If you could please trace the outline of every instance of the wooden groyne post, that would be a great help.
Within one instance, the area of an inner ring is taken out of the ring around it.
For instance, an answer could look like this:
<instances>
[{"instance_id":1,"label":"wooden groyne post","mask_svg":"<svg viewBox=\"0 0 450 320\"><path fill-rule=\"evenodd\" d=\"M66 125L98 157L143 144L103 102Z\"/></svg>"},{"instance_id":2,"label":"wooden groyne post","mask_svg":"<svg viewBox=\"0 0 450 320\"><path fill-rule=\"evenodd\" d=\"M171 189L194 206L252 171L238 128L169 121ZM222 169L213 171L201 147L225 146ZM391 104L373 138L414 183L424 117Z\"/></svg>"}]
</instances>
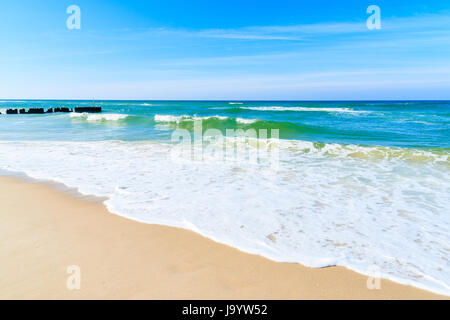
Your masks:
<instances>
[{"instance_id":1,"label":"wooden groyne post","mask_svg":"<svg viewBox=\"0 0 450 320\"><path fill-rule=\"evenodd\" d=\"M19 109L7 109L5 113L9 115L14 114L34 114L57 113L69 113L73 112L80 113L101 113L103 108L99 107L75 107L74 110L66 107L59 107L57 108L50 108L46 111L42 108L29 108L27 112L27 110L23 108Z\"/></svg>"}]
</instances>

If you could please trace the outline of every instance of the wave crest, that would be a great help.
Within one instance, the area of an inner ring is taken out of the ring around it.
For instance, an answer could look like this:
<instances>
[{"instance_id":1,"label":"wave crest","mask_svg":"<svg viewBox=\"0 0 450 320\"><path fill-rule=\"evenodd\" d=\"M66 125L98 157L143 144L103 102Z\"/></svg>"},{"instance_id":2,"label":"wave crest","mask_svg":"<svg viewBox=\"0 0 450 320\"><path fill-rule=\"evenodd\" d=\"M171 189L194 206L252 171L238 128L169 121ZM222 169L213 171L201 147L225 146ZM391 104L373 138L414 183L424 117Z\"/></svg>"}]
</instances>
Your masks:
<instances>
[{"instance_id":1,"label":"wave crest","mask_svg":"<svg viewBox=\"0 0 450 320\"><path fill-rule=\"evenodd\" d=\"M174 123L178 124L182 122L190 122L200 120L205 121L209 120L230 121L234 121L241 124L252 124L260 120L256 119L233 118L222 116L214 115L216 116L192 116L184 115L180 116L166 115L155 115L154 118L155 122Z\"/></svg>"},{"instance_id":2,"label":"wave crest","mask_svg":"<svg viewBox=\"0 0 450 320\"><path fill-rule=\"evenodd\" d=\"M78 113L71 113L69 118L83 119L81 120L90 121L118 121L124 119L125 119L129 116L126 114L98 114Z\"/></svg>"},{"instance_id":3,"label":"wave crest","mask_svg":"<svg viewBox=\"0 0 450 320\"><path fill-rule=\"evenodd\" d=\"M273 106L269 106L267 107L241 107L241 109L251 110L256 111L284 111L307 112L333 112L354 113L366 113L369 111L360 111L349 108L328 108L306 107L289 107Z\"/></svg>"}]
</instances>

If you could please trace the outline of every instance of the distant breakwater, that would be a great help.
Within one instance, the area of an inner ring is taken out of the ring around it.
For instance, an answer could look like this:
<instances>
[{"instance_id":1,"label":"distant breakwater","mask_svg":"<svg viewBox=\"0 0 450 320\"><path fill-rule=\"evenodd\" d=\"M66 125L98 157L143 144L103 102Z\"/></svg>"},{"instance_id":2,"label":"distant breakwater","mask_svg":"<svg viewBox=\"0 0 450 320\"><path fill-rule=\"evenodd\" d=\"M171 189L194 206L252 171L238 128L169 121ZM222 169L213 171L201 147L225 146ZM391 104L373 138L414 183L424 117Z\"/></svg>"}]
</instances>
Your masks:
<instances>
[{"instance_id":1,"label":"distant breakwater","mask_svg":"<svg viewBox=\"0 0 450 320\"><path fill-rule=\"evenodd\" d=\"M43 108L29 108L28 110L24 108L18 109L7 109L5 114L11 115L14 114L35 114L58 113L69 113L73 112L80 113L98 113L102 112L102 108L100 107L75 107L74 109L63 107L60 107L56 108L50 108L46 110ZM2 114L1 111L0 114Z\"/></svg>"}]
</instances>

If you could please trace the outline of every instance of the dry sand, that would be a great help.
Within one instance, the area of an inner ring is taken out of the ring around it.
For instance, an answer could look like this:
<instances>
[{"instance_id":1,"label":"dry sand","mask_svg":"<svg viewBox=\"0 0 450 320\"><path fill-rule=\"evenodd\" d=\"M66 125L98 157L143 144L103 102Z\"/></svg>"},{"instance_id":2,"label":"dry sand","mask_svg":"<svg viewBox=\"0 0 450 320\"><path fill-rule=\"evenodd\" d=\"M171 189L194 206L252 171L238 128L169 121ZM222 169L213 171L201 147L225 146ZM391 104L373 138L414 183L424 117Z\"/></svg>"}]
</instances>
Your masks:
<instances>
[{"instance_id":1,"label":"dry sand","mask_svg":"<svg viewBox=\"0 0 450 320\"><path fill-rule=\"evenodd\" d=\"M0 299L228 299L423 299L446 298L418 289L382 280L380 290L367 290L367 277L341 267L314 269L295 264L274 262L259 256L247 254L205 238L193 232L175 228L143 224L112 214L98 201L82 199L71 194L46 184L26 182L11 177L0 177ZM71 265L78 265L81 269L81 290L67 290L66 283L69 276L66 268Z\"/></svg>"}]
</instances>

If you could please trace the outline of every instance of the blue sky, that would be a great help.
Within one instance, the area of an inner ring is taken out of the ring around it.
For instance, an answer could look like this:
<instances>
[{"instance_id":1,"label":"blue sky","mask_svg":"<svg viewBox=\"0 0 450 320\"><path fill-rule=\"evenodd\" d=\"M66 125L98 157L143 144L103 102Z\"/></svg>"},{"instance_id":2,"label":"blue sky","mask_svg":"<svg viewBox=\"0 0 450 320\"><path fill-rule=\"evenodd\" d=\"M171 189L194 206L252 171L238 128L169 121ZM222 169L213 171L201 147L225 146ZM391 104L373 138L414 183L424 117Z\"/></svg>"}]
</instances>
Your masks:
<instances>
[{"instance_id":1,"label":"blue sky","mask_svg":"<svg viewBox=\"0 0 450 320\"><path fill-rule=\"evenodd\" d=\"M234 100L238 99L271 100L423 99L450 99L450 3L441 0L381 1L304 1L184 0L147 1L87 0L50 0L44 1L2 0L0 4L0 39L2 46L0 53L0 99L213 99ZM74 4L81 8L81 30L70 30L66 28L67 7ZM374 4L380 6L382 29L370 30L366 27L367 7Z\"/></svg>"}]
</instances>

